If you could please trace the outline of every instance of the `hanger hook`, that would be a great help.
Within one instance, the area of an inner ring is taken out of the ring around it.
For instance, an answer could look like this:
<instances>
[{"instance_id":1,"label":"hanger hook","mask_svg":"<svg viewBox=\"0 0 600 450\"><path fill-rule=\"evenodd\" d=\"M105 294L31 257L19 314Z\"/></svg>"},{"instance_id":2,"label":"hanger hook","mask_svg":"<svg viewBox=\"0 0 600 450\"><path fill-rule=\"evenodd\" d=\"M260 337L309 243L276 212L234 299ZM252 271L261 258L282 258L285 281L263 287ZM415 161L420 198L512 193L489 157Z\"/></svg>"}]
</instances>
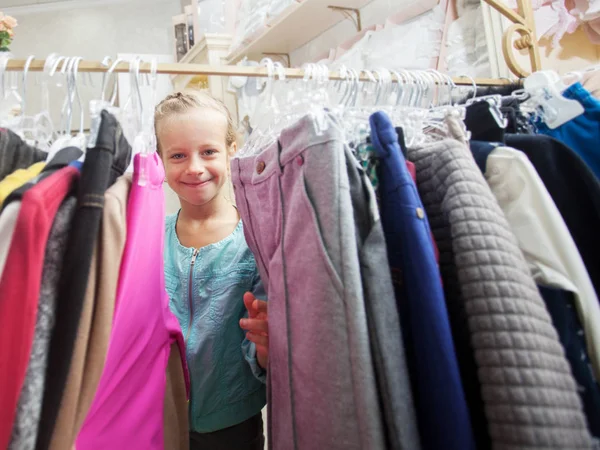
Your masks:
<instances>
[{"instance_id":1,"label":"hanger hook","mask_svg":"<svg viewBox=\"0 0 600 450\"><path fill-rule=\"evenodd\" d=\"M108 69L105 73L103 77L102 86L101 97L101 101L105 101L105 95L106 89L108 85L109 80L112 74L116 68L120 63L124 62L123 58L117 58ZM113 91L113 96L110 103L114 103L116 97L116 93L117 89L115 88Z\"/></svg>"},{"instance_id":2,"label":"hanger hook","mask_svg":"<svg viewBox=\"0 0 600 450\"><path fill-rule=\"evenodd\" d=\"M24 66L22 76L22 83L23 95L21 101L21 116L25 115L26 108L27 88L27 77L30 65L35 58L34 55L30 55L27 59Z\"/></svg>"},{"instance_id":3,"label":"hanger hook","mask_svg":"<svg viewBox=\"0 0 600 450\"><path fill-rule=\"evenodd\" d=\"M329 84L330 76L330 72L329 67L325 64L321 64L323 73L323 82L326 86Z\"/></svg>"},{"instance_id":4,"label":"hanger hook","mask_svg":"<svg viewBox=\"0 0 600 450\"><path fill-rule=\"evenodd\" d=\"M79 65L83 59L82 57L78 57L74 59L73 68L73 80L76 97L80 112L80 123L79 132L82 136L84 132L84 113L83 104L80 93L78 89L78 73Z\"/></svg>"},{"instance_id":5,"label":"hanger hook","mask_svg":"<svg viewBox=\"0 0 600 450\"><path fill-rule=\"evenodd\" d=\"M101 64L103 67L108 69L110 66L111 57L110 56L106 56L102 59ZM106 70L102 72L101 90L102 89L104 88L107 75L107 71ZM103 93L102 91L101 96Z\"/></svg>"},{"instance_id":6,"label":"hanger hook","mask_svg":"<svg viewBox=\"0 0 600 450\"><path fill-rule=\"evenodd\" d=\"M71 79L69 73L73 59L73 57L65 57L62 64L60 71L65 77L66 88L67 92L64 100L63 105L61 112L61 127L63 134L67 134L70 130L68 128L69 124L73 98L72 95L72 84ZM52 68L56 70L58 68L59 62L57 62L54 68ZM55 73L52 70L51 73Z\"/></svg>"},{"instance_id":7,"label":"hanger hook","mask_svg":"<svg viewBox=\"0 0 600 450\"><path fill-rule=\"evenodd\" d=\"M404 78L401 77L398 71L394 70L391 70L390 78L391 80L391 86L392 92L397 92L396 97L396 106L399 106L404 93L403 85L404 83ZM394 85L394 75L396 78L396 85Z\"/></svg>"},{"instance_id":8,"label":"hanger hook","mask_svg":"<svg viewBox=\"0 0 600 450\"><path fill-rule=\"evenodd\" d=\"M400 68L399 72L405 77L407 88L410 84L410 88L409 95L407 105L412 106L414 102L419 93L417 92L418 86L416 79L412 72Z\"/></svg>"},{"instance_id":9,"label":"hanger hook","mask_svg":"<svg viewBox=\"0 0 600 450\"><path fill-rule=\"evenodd\" d=\"M426 71L429 75L433 81L434 85L435 93L435 101L436 99L435 106L441 106L444 104L441 100L442 86L446 86L446 81L441 75L441 73L434 69L426 69Z\"/></svg>"},{"instance_id":10,"label":"hanger hook","mask_svg":"<svg viewBox=\"0 0 600 450\"><path fill-rule=\"evenodd\" d=\"M375 106L379 105L379 103L384 86L383 73L381 69L377 69L372 72L376 75L377 75L375 93L376 91L375 100Z\"/></svg>"},{"instance_id":11,"label":"hanger hook","mask_svg":"<svg viewBox=\"0 0 600 450\"><path fill-rule=\"evenodd\" d=\"M143 107L141 91L140 86L140 70L141 56L136 55L133 60L130 67L133 69L133 79L135 90L136 97L137 101L139 122L140 126L143 122Z\"/></svg>"},{"instance_id":12,"label":"hanger hook","mask_svg":"<svg viewBox=\"0 0 600 450\"><path fill-rule=\"evenodd\" d=\"M393 86L393 82L392 75L390 70L385 68L381 68L380 70L383 75L383 86L384 104L389 104L389 98L392 92Z\"/></svg>"},{"instance_id":13,"label":"hanger hook","mask_svg":"<svg viewBox=\"0 0 600 450\"><path fill-rule=\"evenodd\" d=\"M473 89L473 93L471 99L472 100L476 98L477 96L477 86L475 81L474 78L469 75L461 75L458 77L465 78L466 78L471 81L471 84Z\"/></svg>"},{"instance_id":14,"label":"hanger hook","mask_svg":"<svg viewBox=\"0 0 600 450\"><path fill-rule=\"evenodd\" d=\"M427 86L427 91L431 90L432 93L430 103L427 107L437 106L439 98L438 87L438 83L439 79L435 75L435 74L427 70L423 70L422 74Z\"/></svg>"},{"instance_id":15,"label":"hanger hook","mask_svg":"<svg viewBox=\"0 0 600 450\"><path fill-rule=\"evenodd\" d=\"M286 78L285 69L282 63L278 61L274 63L274 68L276 71L279 81L284 81Z\"/></svg>"},{"instance_id":16,"label":"hanger hook","mask_svg":"<svg viewBox=\"0 0 600 450\"><path fill-rule=\"evenodd\" d=\"M13 57L12 53L7 52L0 54L0 92L1 96L0 97L0 101L6 97L5 76L7 71L7 67L9 60Z\"/></svg>"},{"instance_id":17,"label":"hanger hook","mask_svg":"<svg viewBox=\"0 0 600 450\"><path fill-rule=\"evenodd\" d=\"M309 63L305 65L304 70L303 81L307 83L310 78L310 75L312 66L313 65Z\"/></svg>"},{"instance_id":18,"label":"hanger hook","mask_svg":"<svg viewBox=\"0 0 600 450\"><path fill-rule=\"evenodd\" d=\"M456 86L455 82L451 76L447 74L443 74L443 76L447 78L449 90L449 105L454 107L455 103L453 101L453 97L452 95Z\"/></svg>"}]
</instances>

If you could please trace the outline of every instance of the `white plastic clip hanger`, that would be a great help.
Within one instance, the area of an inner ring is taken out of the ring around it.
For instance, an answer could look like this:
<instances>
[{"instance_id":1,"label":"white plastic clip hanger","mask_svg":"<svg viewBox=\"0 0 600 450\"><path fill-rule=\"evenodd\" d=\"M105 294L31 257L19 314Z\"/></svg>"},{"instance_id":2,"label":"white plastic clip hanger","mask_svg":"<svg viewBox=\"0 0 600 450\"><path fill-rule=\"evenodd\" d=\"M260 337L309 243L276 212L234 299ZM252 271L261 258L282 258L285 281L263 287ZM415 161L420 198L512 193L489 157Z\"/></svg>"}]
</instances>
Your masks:
<instances>
[{"instance_id":1,"label":"white plastic clip hanger","mask_svg":"<svg viewBox=\"0 0 600 450\"><path fill-rule=\"evenodd\" d=\"M541 117L544 122L550 129L554 129L568 122L578 116L584 113L584 107L576 100L565 98L562 94L566 87L561 78L555 71L542 70L534 73L525 79L524 84L525 91L531 95L531 101L537 105L541 112Z\"/></svg>"}]
</instances>

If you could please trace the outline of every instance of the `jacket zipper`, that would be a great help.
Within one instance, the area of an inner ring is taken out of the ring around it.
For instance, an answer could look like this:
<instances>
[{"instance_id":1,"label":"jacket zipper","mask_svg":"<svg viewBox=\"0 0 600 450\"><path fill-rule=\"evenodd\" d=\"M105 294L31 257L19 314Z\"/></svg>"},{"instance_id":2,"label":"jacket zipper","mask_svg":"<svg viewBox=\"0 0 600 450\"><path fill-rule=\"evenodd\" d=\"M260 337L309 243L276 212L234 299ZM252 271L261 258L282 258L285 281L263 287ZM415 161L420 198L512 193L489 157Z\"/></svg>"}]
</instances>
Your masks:
<instances>
[{"instance_id":1,"label":"jacket zipper","mask_svg":"<svg viewBox=\"0 0 600 450\"><path fill-rule=\"evenodd\" d=\"M189 319L188 328L185 339L185 343L187 343L190 335L191 331L193 316L193 292L192 288L193 276L193 272L195 261L200 250L195 249L192 257L189 278L188 300L189 302Z\"/></svg>"}]
</instances>

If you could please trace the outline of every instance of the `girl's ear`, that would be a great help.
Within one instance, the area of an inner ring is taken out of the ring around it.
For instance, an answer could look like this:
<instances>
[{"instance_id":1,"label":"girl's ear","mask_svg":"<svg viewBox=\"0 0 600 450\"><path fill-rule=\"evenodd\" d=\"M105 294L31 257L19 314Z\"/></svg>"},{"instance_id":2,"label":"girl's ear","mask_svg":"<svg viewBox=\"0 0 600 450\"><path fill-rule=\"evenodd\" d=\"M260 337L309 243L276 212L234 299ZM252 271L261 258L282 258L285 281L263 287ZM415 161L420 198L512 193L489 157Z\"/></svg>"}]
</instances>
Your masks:
<instances>
[{"instance_id":1,"label":"girl's ear","mask_svg":"<svg viewBox=\"0 0 600 450\"><path fill-rule=\"evenodd\" d=\"M231 157L237 152L237 143L235 142L233 143L232 143L228 150L228 156Z\"/></svg>"}]
</instances>

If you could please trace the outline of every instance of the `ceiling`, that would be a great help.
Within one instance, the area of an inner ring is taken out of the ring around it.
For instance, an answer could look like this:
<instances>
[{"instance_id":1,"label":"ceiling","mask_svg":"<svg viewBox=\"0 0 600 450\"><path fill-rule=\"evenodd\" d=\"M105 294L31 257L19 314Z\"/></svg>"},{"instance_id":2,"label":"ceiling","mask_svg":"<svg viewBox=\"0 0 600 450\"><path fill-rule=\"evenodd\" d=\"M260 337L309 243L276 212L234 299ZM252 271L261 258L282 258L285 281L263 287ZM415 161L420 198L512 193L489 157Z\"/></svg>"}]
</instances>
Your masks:
<instances>
[{"instance_id":1,"label":"ceiling","mask_svg":"<svg viewBox=\"0 0 600 450\"><path fill-rule=\"evenodd\" d=\"M0 0L0 10L4 13L11 15L21 15L47 11L56 11L101 4L118 3L128 1L126 0Z\"/></svg>"},{"instance_id":2,"label":"ceiling","mask_svg":"<svg viewBox=\"0 0 600 450\"><path fill-rule=\"evenodd\" d=\"M45 3L49 3L60 2L60 0L6 0L2 0L1 3L2 8L9 7L21 7L39 4Z\"/></svg>"}]
</instances>

